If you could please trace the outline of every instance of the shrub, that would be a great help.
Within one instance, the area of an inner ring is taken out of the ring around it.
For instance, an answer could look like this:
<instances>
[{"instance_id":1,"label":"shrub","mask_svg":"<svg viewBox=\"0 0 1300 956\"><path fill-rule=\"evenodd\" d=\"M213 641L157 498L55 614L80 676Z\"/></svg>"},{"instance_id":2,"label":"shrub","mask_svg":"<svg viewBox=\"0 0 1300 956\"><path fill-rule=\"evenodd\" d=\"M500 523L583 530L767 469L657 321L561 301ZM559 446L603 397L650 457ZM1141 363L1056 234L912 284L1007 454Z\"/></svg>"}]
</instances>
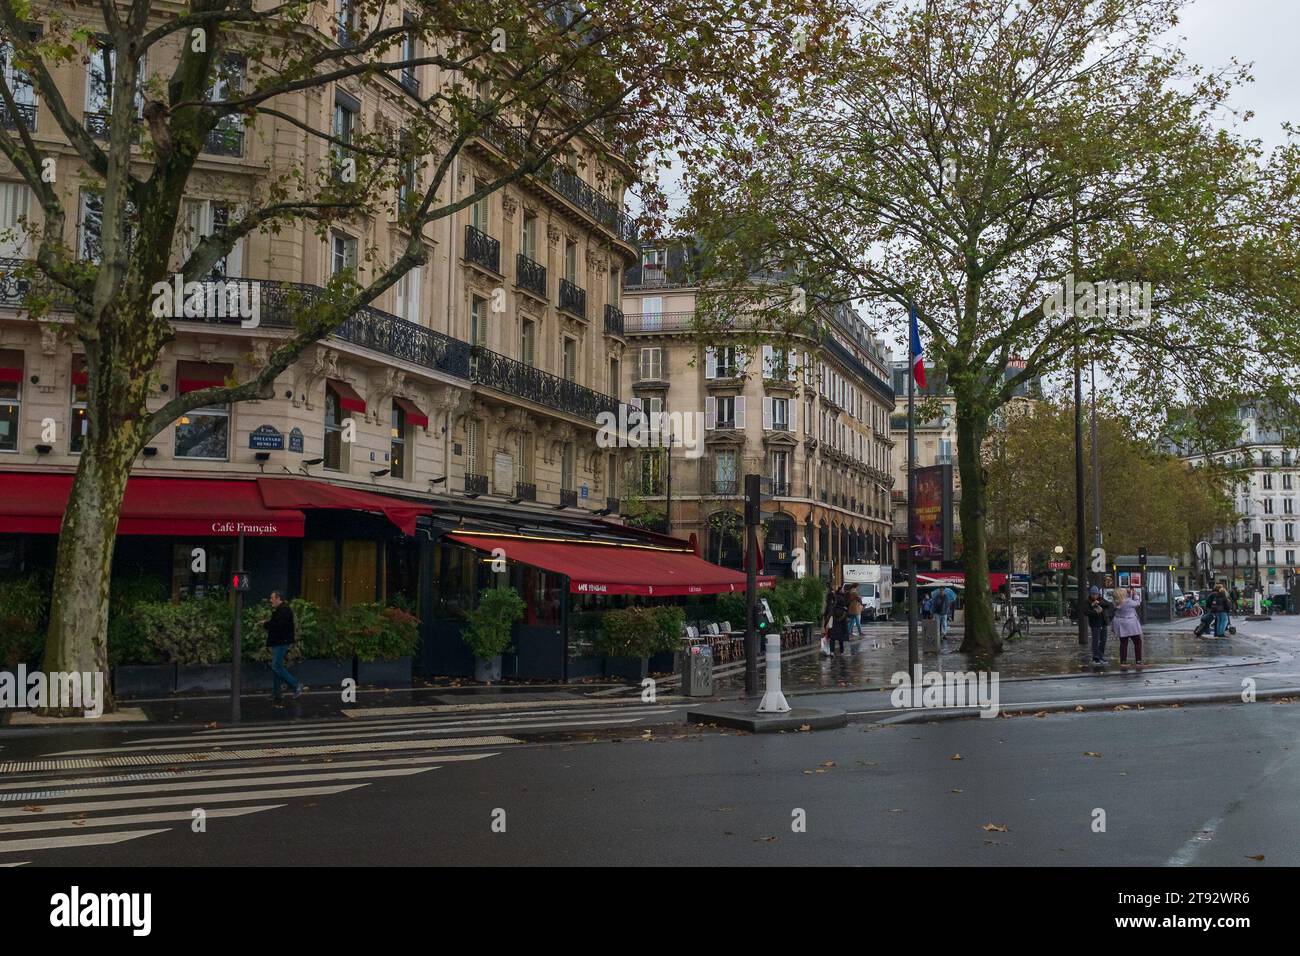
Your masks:
<instances>
[{"instance_id":1,"label":"shrub","mask_svg":"<svg viewBox=\"0 0 1300 956\"><path fill-rule=\"evenodd\" d=\"M683 626L685 622L685 612L681 607L670 605L663 605L652 609L657 625L656 636L652 652L657 653L673 652L681 647Z\"/></svg>"},{"instance_id":2,"label":"shrub","mask_svg":"<svg viewBox=\"0 0 1300 956\"><path fill-rule=\"evenodd\" d=\"M613 657L647 657L661 650L674 649L680 642L680 625L685 616L679 608L641 607L630 607L606 611L595 646L602 655ZM665 646L665 635L669 630L671 620L671 642ZM665 611L677 612L671 615L660 613Z\"/></svg>"},{"instance_id":3,"label":"shrub","mask_svg":"<svg viewBox=\"0 0 1300 956\"><path fill-rule=\"evenodd\" d=\"M0 582L0 663L12 668L20 663L34 664L42 649L45 626L48 618L50 591L43 578L32 575L22 578Z\"/></svg>"},{"instance_id":4,"label":"shrub","mask_svg":"<svg viewBox=\"0 0 1300 956\"><path fill-rule=\"evenodd\" d=\"M513 624L524 616L525 602L515 589L507 587L485 589L481 592L478 606L467 614L467 624L462 633L462 638L477 658L490 659L509 651Z\"/></svg>"},{"instance_id":5,"label":"shrub","mask_svg":"<svg viewBox=\"0 0 1300 956\"><path fill-rule=\"evenodd\" d=\"M408 656L413 653L418 642L418 619L400 608L385 607L375 602L355 605L337 614L331 625L336 637L335 645L347 656L355 655L360 661L389 660Z\"/></svg>"},{"instance_id":6,"label":"shrub","mask_svg":"<svg viewBox=\"0 0 1300 956\"><path fill-rule=\"evenodd\" d=\"M137 607L142 603L165 601L168 595L164 583L156 577L133 576L114 578L111 584L108 628L107 633L107 649L110 666L114 667L125 664L154 664L162 661L158 648L146 641L136 614Z\"/></svg>"},{"instance_id":7,"label":"shrub","mask_svg":"<svg viewBox=\"0 0 1300 956\"><path fill-rule=\"evenodd\" d=\"M137 605L134 614L144 643L154 651L163 662L196 665L212 665L230 660L233 611L225 597L210 597L173 603L165 601L143 602Z\"/></svg>"},{"instance_id":8,"label":"shrub","mask_svg":"<svg viewBox=\"0 0 1300 956\"><path fill-rule=\"evenodd\" d=\"M290 648L286 660L291 664L303 659L339 659L352 657L352 650L339 637L337 625L338 615L330 609L325 609L303 599L295 598L288 602L294 614L296 641ZM272 608L268 601L245 608L243 620L242 657L247 662L270 663L272 653L266 643L266 631L261 623L269 618Z\"/></svg>"}]
</instances>

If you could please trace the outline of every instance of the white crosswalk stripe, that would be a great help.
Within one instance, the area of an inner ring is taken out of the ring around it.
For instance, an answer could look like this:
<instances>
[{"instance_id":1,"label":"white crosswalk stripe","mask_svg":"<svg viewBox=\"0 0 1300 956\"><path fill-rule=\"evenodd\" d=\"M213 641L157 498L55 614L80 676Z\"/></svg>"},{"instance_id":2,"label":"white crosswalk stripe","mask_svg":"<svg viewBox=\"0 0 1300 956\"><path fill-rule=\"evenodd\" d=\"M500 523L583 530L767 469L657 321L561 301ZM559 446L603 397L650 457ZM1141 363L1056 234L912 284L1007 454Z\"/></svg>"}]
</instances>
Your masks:
<instances>
[{"instance_id":1,"label":"white crosswalk stripe","mask_svg":"<svg viewBox=\"0 0 1300 956\"><path fill-rule=\"evenodd\" d=\"M70 749L0 763L0 866L40 862L36 851L112 845L189 827L195 809L202 808L208 821L229 820L292 807L294 800L352 793L382 781L397 782L454 764L497 757L502 748L523 743L514 733L612 729L663 718L677 708L634 701L610 705L546 701L515 703L492 712L476 704L352 711L341 719L212 728L185 734L128 738L112 746Z\"/></svg>"}]
</instances>

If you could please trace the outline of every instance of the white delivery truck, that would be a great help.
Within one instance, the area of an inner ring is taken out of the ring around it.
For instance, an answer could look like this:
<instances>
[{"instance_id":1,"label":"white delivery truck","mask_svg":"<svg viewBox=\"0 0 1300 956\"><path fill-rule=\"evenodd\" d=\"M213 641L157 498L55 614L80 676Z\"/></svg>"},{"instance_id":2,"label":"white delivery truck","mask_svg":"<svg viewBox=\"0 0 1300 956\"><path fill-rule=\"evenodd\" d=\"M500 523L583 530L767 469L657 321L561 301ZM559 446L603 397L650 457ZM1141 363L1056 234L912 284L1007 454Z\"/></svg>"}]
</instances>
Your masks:
<instances>
[{"instance_id":1,"label":"white delivery truck","mask_svg":"<svg viewBox=\"0 0 1300 956\"><path fill-rule=\"evenodd\" d=\"M843 580L846 585L856 585L863 604L862 619L866 621L874 620L879 621L888 620L892 612L893 594L892 567L888 565L877 565L845 564L843 568Z\"/></svg>"}]
</instances>

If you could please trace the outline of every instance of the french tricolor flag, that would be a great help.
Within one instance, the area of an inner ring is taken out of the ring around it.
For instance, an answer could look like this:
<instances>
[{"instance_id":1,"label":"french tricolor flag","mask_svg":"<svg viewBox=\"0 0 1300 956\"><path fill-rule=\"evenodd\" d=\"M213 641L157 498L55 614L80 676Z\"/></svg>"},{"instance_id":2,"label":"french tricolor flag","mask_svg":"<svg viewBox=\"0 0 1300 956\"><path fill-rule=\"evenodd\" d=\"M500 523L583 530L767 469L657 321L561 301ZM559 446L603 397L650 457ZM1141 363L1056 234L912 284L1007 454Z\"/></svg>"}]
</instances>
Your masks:
<instances>
[{"instance_id":1,"label":"french tricolor flag","mask_svg":"<svg viewBox=\"0 0 1300 956\"><path fill-rule=\"evenodd\" d=\"M917 314L914 304L909 304L911 365L913 376L920 389L926 387L926 380L924 366L924 355L919 330Z\"/></svg>"}]
</instances>

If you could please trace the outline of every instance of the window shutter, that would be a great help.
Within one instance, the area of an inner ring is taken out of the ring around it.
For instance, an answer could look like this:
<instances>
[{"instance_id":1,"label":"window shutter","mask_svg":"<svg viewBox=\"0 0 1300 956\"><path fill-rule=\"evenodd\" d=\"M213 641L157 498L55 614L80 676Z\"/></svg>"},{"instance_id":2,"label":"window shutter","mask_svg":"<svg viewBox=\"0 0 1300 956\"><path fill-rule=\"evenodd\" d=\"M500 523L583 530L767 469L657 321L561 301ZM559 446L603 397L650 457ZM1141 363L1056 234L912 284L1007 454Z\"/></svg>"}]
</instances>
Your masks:
<instances>
[{"instance_id":1,"label":"window shutter","mask_svg":"<svg viewBox=\"0 0 1300 956\"><path fill-rule=\"evenodd\" d=\"M26 233L19 224L19 219L28 215L30 193L29 186L16 183L0 183L0 256L8 258L23 259L27 257L28 242Z\"/></svg>"},{"instance_id":2,"label":"window shutter","mask_svg":"<svg viewBox=\"0 0 1300 956\"><path fill-rule=\"evenodd\" d=\"M771 430L773 426L774 412L774 399L765 397L763 403L762 426L764 430Z\"/></svg>"},{"instance_id":3,"label":"window shutter","mask_svg":"<svg viewBox=\"0 0 1300 956\"><path fill-rule=\"evenodd\" d=\"M705 352L705 375L706 379L713 379L717 377L717 349L710 347L706 347Z\"/></svg>"},{"instance_id":4,"label":"window shutter","mask_svg":"<svg viewBox=\"0 0 1300 956\"><path fill-rule=\"evenodd\" d=\"M716 398L712 396L706 397L705 420L705 430L713 430L716 426Z\"/></svg>"},{"instance_id":5,"label":"window shutter","mask_svg":"<svg viewBox=\"0 0 1300 956\"><path fill-rule=\"evenodd\" d=\"M798 420L798 402L793 400L788 403L788 423L789 430L796 435L798 432L797 424Z\"/></svg>"},{"instance_id":6,"label":"window shutter","mask_svg":"<svg viewBox=\"0 0 1300 956\"><path fill-rule=\"evenodd\" d=\"M737 396L734 401L735 428L741 430L745 429L745 408L746 400L744 396Z\"/></svg>"}]
</instances>

